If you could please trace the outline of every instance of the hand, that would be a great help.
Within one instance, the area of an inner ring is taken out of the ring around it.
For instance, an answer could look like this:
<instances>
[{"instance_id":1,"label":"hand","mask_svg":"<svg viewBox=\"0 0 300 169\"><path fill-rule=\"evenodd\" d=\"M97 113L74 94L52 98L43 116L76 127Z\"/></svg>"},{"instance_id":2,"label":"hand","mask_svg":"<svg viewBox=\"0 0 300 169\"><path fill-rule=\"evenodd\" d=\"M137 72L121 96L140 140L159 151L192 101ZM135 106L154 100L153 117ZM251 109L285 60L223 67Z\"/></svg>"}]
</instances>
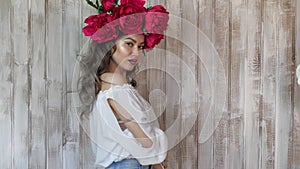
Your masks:
<instances>
[{"instance_id":1,"label":"hand","mask_svg":"<svg viewBox=\"0 0 300 169\"><path fill-rule=\"evenodd\" d=\"M160 164L165 168L167 168L167 161L165 160Z\"/></svg>"},{"instance_id":2,"label":"hand","mask_svg":"<svg viewBox=\"0 0 300 169\"><path fill-rule=\"evenodd\" d=\"M153 169L166 169L167 167L167 163L168 162L164 161L161 163L152 165Z\"/></svg>"},{"instance_id":3,"label":"hand","mask_svg":"<svg viewBox=\"0 0 300 169\"><path fill-rule=\"evenodd\" d=\"M164 169L162 165L160 164L153 164L152 167L154 169Z\"/></svg>"}]
</instances>

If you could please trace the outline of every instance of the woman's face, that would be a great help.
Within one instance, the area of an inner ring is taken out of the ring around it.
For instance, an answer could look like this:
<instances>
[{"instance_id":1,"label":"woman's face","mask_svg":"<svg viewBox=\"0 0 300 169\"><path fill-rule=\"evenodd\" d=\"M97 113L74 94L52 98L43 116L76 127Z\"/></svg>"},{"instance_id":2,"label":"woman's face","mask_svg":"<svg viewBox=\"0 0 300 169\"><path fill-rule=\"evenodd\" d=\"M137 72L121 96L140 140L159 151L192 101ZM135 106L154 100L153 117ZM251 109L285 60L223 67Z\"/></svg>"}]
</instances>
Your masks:
<instances>
[{"instance_id":1,"label":"woman's face","mask_svg":"<svg viewBox=\"0 0 300 169\"><path fill-rule=\"evenodd\" d=\"M134 69L134 68L140 60L143 52L144 44L144 35L138 34L134 35L127 35L123 37L116 42L116 49L112 56L112 61L110 62L111 66L115 67L115 72L117 68L120 71L130 71Z\"/></svg>"}]
</instances>

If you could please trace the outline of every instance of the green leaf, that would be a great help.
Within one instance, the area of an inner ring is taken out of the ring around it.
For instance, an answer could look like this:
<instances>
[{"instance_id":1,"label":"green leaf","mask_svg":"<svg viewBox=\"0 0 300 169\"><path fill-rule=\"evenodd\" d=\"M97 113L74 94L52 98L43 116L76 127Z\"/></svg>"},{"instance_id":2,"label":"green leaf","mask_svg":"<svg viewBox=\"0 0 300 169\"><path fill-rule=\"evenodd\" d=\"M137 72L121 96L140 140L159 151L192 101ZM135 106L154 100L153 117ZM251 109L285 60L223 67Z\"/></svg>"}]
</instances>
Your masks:
<instances>
[{"instance_id":1,"label":"green leaf","mask_svg":"<svg viewBox=\"0 0 300 169\"><path fill-rule=\"evenodd\" d=\"M144 27L143 30L142 30L145 35L148 35L148 33L146 29Z\"/></svg>"},{"instance_id":2,"label":"green leaf","mask_svg":"<svg viewBox=\"0 0 300 169\"><path fill-rule=\"evenodd\" d=\"M97 9L99 8L90 0L86 0L87 3L91 6Z\"/></svg>"},{"instance_id":3,"label":"green leaf","mask_svg":"<svg viewBox=\"0 0 300 169\"><path fill-rule=\"evenodd\" d=\"M149 6L147 9L147 11L153 8L153 6Z\"/></svg>"},{"instance_id":4,"label":"green leaf","mask_svg":"<svg viewBox=\"0 0 300 169\"><path fill-rule=\"evenodd\" d=\"M96 0L96 4L98 9L99 9L99 2L100 1Z\"/></svg>"},{"instance_id":5,"label":"green leaf","mask_svg":"<svg viewBox=\"0 0 300 169\"><path fill-rule=\"evenodd\" d=\"M103 8L104 7L100 6L98 8L98 13L103 13Z\"/></svg>"}]
</instances>

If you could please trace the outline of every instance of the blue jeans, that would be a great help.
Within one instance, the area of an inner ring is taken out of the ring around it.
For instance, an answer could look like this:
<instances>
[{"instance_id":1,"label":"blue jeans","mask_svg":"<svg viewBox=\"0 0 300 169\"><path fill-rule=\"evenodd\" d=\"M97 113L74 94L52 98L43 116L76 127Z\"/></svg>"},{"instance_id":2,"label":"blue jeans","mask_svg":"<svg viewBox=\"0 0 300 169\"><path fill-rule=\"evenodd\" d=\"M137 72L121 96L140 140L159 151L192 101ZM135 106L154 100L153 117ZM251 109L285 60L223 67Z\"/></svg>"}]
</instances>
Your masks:
<instances>
[{"instance_id":1,"label":"blue jeans","mask_svg":"<svg viewBox=\"0 0 300 169\"><path fill-rule=\"evenodd\" d=\"M152 169L151 165L143 166L135 159L126 159L116 162L114 162L105 169Z\"/></svg>"}]
</instances>

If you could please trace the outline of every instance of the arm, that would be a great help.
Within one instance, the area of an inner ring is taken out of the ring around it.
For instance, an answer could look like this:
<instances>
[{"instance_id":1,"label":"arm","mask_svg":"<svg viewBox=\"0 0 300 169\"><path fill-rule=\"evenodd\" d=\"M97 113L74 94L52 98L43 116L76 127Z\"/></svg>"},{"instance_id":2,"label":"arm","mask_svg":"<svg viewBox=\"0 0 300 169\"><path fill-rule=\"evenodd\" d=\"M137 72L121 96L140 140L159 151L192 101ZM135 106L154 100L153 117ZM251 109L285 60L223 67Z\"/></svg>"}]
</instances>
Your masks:
<instances>
[{"instance_id":1,"label":"arm","mask_svg":"<svg viewBox=\"0 0 300 169\"><path fill-rule=\"evenodd\" d=\"M150 148L152 145L153 144L151 139L147 136L136 121L133 120L125 123L124 122L125 127L131 132L136 139L142 146L146 148ZM115 114L115 116L120 118L123 121L128 121L128 119L132 119L132 116L120 105L115 101L111 99L108 99L108 102L110 106Z\"/></svg>"}]
</instances>

